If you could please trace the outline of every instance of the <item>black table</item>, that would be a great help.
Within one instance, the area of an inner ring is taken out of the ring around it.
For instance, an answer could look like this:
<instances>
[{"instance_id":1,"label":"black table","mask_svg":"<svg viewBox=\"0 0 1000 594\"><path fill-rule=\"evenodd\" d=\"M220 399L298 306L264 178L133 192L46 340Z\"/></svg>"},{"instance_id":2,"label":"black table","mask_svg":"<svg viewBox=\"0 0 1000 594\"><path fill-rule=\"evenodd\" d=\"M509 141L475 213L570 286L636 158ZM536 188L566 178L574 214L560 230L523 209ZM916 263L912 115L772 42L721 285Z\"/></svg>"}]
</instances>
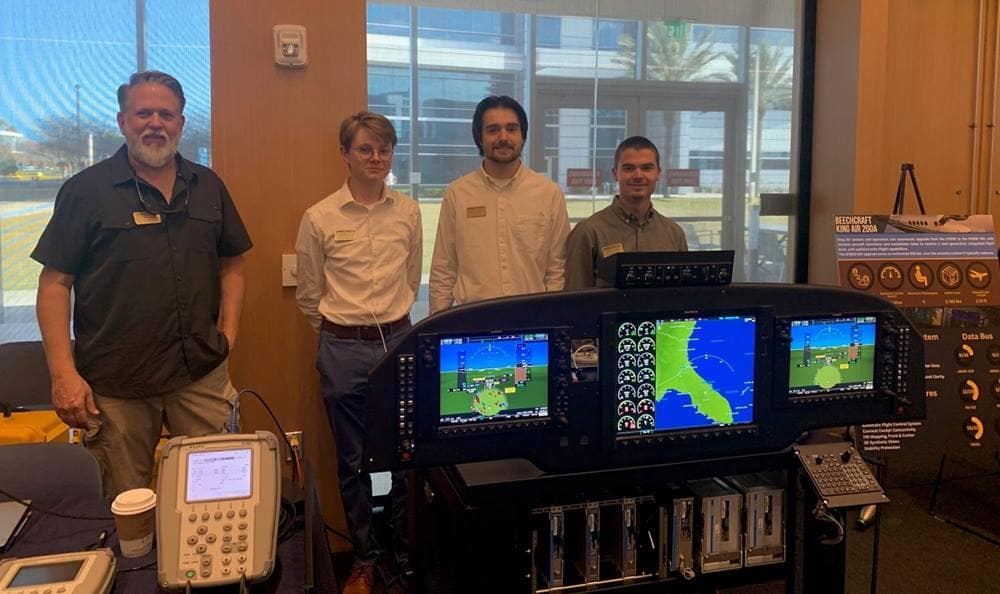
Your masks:
<instances>
[{"instance_id":1,"label":"black table","mask_svg":"<svg viewBox=\"0 0 1000 594\"><path fill-rule=\"evenodd\" d=\"M0 554L0 558L23 557L78 551L96 547L102 531L109 533L104 546L112 549L117 557L117 577L113 592L119 594L166 593L156 585L156 549L140 558L124 558L120 553L109 504L102 499L85 499L66 493L55 493L46 497L44 501L34 500L36 508L10 549ZM276 572L267 581L251 586L250 591L255 594L271 594L302 593L305 587L306 571L305 534L300 522L289 538L278 544ZM238 592L238 585L197 590L204 593L221 594ZM50 510L73 518L59 517L44 513L41 509Z\"/></svg>"}]
</instances>

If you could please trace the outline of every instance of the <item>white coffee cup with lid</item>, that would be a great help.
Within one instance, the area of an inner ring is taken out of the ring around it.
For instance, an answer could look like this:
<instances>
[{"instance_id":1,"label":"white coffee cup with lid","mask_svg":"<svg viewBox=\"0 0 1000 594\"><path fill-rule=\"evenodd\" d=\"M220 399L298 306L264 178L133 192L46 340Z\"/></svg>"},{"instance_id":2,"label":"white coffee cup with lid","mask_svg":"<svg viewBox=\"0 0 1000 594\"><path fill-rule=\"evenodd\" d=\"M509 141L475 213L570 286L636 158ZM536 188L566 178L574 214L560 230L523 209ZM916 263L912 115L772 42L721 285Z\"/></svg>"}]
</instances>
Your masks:
<instances>
[{"instance_id":1,"label":"white coffee cup with lid","mask_svg":"<svg viewBox=\"0 0 1000 594\"><path fill-rule=\"evenodd\" d=\"M124 557L140 557L147 554L151 551L155 532L155 517L156 493L149 488L139 488L121 492L112 503L111 509L115 519L121 552Z\"/></svg>"}]
</instances>

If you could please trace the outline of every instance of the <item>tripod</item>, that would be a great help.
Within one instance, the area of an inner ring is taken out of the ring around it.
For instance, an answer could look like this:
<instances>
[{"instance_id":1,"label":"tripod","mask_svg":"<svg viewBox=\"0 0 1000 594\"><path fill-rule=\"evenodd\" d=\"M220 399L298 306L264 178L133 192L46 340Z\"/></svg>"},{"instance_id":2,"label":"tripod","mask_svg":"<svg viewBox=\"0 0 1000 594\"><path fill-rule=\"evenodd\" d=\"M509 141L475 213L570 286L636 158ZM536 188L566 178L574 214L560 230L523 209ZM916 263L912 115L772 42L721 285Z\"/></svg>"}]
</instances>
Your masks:
<instances>
[{"instance_id":1,"label":"tripod","mask_svg":"<svg viewBox=\"0 0 1000 594\"><path fill-rule=\"evenodd\" d=\"M915 177L913 163L902 163L900 175L894 204L892 214L897 215L903 214L903 207L905 198L906 180L908 175L913 187L919 209L921 215L925 215L926 213L920 192Z\"/></svg>"}]
</instances>

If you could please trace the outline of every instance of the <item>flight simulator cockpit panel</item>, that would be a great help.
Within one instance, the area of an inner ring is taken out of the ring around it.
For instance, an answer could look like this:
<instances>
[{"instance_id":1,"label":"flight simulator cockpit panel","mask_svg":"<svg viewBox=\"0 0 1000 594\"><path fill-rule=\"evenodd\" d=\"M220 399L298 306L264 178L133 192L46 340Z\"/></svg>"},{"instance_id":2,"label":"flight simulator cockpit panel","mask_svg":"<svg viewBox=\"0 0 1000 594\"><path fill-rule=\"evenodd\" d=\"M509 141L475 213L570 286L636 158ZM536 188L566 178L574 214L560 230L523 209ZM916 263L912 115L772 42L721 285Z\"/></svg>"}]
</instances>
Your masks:
<instances>
[{"instance_id":1,"label":"flight simulator cockpit panel","mask_svg":"<svg viewBox=\"0 0 1000 594\"><path fill-rule=\"evenodd\" d=\"M913 326L890 304L874 296L839 288L798 285L735 285L723 287L685 287L572 291L515 297L457 307L419 322L371 373L364 464L369 471L524 457L544 471L571 471L674 462L782 450L806 430L850 424L918 419L925 415L921 339Z\"/></svg>"}]
</instances>

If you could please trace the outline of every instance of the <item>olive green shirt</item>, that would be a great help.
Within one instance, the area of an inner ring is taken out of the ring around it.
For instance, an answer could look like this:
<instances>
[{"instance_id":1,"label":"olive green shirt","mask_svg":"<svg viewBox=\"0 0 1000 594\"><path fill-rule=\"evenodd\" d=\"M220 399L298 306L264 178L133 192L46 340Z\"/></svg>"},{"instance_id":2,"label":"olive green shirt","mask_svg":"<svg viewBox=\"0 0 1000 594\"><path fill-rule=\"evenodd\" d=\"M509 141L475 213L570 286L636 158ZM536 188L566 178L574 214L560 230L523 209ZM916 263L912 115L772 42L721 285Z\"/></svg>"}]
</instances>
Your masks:
<instances>
[{"instance_id":1,"label":"olive green shirt","mask_svg":"<svg viewBox=\"0 0 1000 594\"><path fill-rule=\"evenodd\" d=\"M618 253L644 251L687 251L686 237L680 225L652 209L642 221L624 209L616 196L610 205L577 224L570 233L567 240L565 275L565 289L577 289L595 287L607 287L611 284L598 276L597 271L602 261Z\"/></svg>"}]
</instances>

